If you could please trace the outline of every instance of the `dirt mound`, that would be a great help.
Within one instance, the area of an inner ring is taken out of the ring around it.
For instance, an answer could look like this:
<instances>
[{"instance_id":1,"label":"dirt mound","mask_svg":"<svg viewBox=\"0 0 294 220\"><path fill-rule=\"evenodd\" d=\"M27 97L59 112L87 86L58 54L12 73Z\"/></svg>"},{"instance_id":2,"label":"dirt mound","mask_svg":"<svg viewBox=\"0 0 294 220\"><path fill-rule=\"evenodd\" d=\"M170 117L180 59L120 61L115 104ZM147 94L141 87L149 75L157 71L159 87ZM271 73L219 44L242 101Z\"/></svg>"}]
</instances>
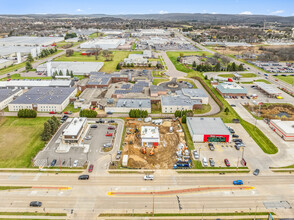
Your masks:
<instances>
[{"instance_id":1,"label":"dirt mound","mask_svg":"<svg viewBox=\"0 0 294 220\"><path fill-rule=\"evenodd\" d=\"M146 160L141 157L140 157L136 155L131 155L130 157L129 155L128 165L129 167L138 168L143 168L147 166L148 164Z\"/></svg>"}]
</instances>

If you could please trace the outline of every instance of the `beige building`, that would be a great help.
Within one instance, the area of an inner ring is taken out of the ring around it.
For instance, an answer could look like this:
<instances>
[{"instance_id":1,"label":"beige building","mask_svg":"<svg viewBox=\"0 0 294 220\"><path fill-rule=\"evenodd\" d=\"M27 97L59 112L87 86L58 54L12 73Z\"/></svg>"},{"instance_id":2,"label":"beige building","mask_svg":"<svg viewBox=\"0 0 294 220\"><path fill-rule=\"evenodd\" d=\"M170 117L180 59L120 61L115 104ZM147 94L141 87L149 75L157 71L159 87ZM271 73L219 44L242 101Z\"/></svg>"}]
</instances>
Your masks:
<instances>
[{"instance_id":1,"label":"beige building","mask_svg":"<svg viewBox=\"0 0 294 220\"><path fill-rule=\"evenodd\" d=\"M18 89L0 89L0 110L1 110L7 107L10 102L13 101L14 98L21 95L23 92L22 90Z\"/></svg>"}]
</instances>

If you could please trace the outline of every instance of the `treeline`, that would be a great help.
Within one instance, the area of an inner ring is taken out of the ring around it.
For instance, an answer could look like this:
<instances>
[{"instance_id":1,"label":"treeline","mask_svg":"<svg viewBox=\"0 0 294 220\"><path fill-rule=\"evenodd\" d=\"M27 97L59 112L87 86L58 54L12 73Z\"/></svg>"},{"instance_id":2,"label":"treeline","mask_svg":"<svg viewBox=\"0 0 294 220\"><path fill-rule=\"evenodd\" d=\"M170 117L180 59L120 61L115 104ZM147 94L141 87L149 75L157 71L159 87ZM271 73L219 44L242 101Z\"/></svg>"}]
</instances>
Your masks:
<instances>
[{"instance_id":1,"label":"treeline","mask_svg":"<svg viewBox=\"0 0 294 220\"><path fill-rule=\"evenodd\" d=\"M294 47L271 48L261 47L258 49L263 51L263 54L261 54L258 56L258 60L261 61L277 61L275 62L282 61L293 61L294 59Z\"/></svg>"},{"instance_id":2,"label":"treeline","mask_svg":"<svg viewBox=\"0 0 294 220\"><path fill-rule=\"evenodd\" d=\"M175 117L181 118L182 122L182 123L186 123L186 117L193 117L193 112L192 110L188 110L180 111L182 110L177 110L174 115L175 115Z\"/></svg>"},{"instance_id":3,"label":"treeline","mask_svg":"<svg viewBox=\"0 0 294 220\"><path fill-rule=\"evenodd\" d=\"M60 121L54 116L53 116L44 123L44 128L43 132L41 136L43 141L47 141L51 139L51 137L55 134L58 129L60 125Z\"/></svg>"},{"instance_id":4,"label":"treeline","mask_svg":"<svg viewBox=\"0 0 294 220\"><path fill-rule=\"evenodd\" d=\"M20 118L36 118L37 116L37 111L36 111L32 109L21 109L20 111L19 109L17 116Z\"/></svg>"},{"instance_id":5,"label":"treeline","mask_svg":"<svg viewBox=\"0 0 294 220\"><path fill-rule=\"evenodd\" d=\"M97 112L96 111L87 109L84 109L80 111L80 117L95 118L97 116Z\"/></svg>"},{"instance_id":6,"label":"treeline","mask_svg":"<svg viewBox=\"0 0 294 220\"><path fill-rule=\"evenodd\" d=\"M144 118L148 117L148 111L146 110L135 109L131 109L129 112L129 117L134 118L140 118L140 117Z\"/></svg>"},{"instance_id":7,"label":"treeline","mask_svg":"<svg viewBox=\"0 0 294 220\"><path fill-rule=\"evenodd\" d=\"M65 37L64 38L66 41L68 39L77 37L77 34L75 33L66 33Z\"/></svg>"},{"instance_id":8,"label":"treeline","mask_svg":"<svg viewBox=\"0 0 294 220\"><path fill-rule=\"evenodd\" d=\"M226 67L222 67L220 63L218 61L217 64L215 66L205 63L201 63L200 65L196 65L196 62L194 62L192 66L194 70L201 72L211 72L213 71L217 72L222 71L244 71L244 67L243 64L237 65L235 62L227 64L227 66Z\"/></svg>"},{"instance_id":9,"label":"treeline","mask_svg":"<svg viewBox=\"0 0 294 220\"><path fill-rule=\"evenodd\" d=\"M57 53L57 49L56 46L53 50L53 48L47 49L43 49L40 54L39 57L42 58L43 58L55 53L56 51Z\"/></svg>"}]
</instances>

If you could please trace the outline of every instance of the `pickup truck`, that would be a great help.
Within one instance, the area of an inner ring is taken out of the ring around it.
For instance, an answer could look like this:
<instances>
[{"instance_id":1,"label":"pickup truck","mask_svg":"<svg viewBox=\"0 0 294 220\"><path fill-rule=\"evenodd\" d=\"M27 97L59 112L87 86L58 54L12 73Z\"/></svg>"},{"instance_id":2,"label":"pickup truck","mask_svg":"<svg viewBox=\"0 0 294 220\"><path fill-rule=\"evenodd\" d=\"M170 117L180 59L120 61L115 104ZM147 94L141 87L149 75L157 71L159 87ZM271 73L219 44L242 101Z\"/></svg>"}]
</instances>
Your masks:
<instances>
[{"instance_id":1,"label":"pickup truck","mask_svg":"<svg viewBox=\"0 0 294 220\"><path fill-rule=\"evenodd\" d=\"M190 168L191 164L190 161L176 161L178 162L174 165L174 169L178 169L185 168L183 169Z\"/></svg>"}]
</instances>

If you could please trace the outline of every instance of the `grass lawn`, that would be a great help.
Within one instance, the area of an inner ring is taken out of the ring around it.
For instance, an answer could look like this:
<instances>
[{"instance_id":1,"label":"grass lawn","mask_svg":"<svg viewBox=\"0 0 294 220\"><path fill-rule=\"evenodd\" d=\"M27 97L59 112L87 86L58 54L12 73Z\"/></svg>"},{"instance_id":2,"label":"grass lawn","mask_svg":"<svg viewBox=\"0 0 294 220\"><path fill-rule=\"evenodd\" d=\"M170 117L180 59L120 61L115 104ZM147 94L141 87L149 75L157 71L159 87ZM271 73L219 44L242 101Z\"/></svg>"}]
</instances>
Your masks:
<instances>
[{"instance_id":1,"label":"grass lawn","mask_svg":"<svg viewBox=\"0 0 294 220\"><path fill-rule=\"evenodd\" d=\"M166 75L163 75L164 71L152 71L152 76L155 77L163 77Z\"/></svg>"},{"instance_id":2,"label":"grass lawn","mask_svg":"<svg viewBox=\"0 0 294 220\"><path fill-rule=\"evenodd\" d=\"M275 76L275 78L276 78L283 81L292 85L294 85L294 76Z\"/></svg>"},{"instance_id":3,"label":"grass lawn","mask_svg":"<svg viewBox=\"0 0 294 220\"><path fill-rule=\"evenodd\" d=\"M24 63L26 62L18 64L11 66L10 66L6 68L0 69L0 75L1 75L12 72L13 71L14 71L23 67L25 67L26 64Z\"/></svg>"},{"instance_id":4,"label":"grass lawn","mask_svg":"<svg viewBox=\"0 0 294 220\"><path fill-rule=\"evenodd\" d=\"M189 79L185 79L179 78L181 79L177 79L177 82L182 81L188 82L192 84L193 86L193 88L197 88L197 87L194 82L193 80Z\"/></svg>"},{"instance_id":5,"label":"grass lawn","mask_svg":"<svg viewBox=\"0 0 294 220\"><path fill-rule=\"evenodd\" d=\"M129 54L140 54L143 52L139 51L131 51L133 52L127 51L112 51L114 56L112 61L105 61L105 59L102 55L102 53L99 55L97 60L96 61L95 56L85 56L80 54L80 52L74 52L73 56L67 57L64 55L59 57L54 60L56 61L68 61L87 62L104 62L104 65L100 71L102 72L111 73L115 71L116 71L116 67L118 63L123 61L125 57L126 58L127 58Z\"/></svg>"},{"instance_id":6,"label":"grass lawn","mask_svg":"<svg viewBox=\"0 0 294 220\"><path fill-rule=\"evenodd\" d=\"M233 78L234 76L234 74L220 74L217 76L221 77L228 78Z\"/></svg>"},{"instance_id":7,"label":"grass lawn","mask_svg":"<svg viewBox=\"0 0 294 220\"><path fill-rule=\"evenodd\" d=\"M244 78L250 78L258 76L257 75L253 73L240 73L240 75Z\"/></svg>"},{"instance_id":8,"label":"grass lawn","mask_svg":"<svg viewBox=\"0 0 294 220\"><path fill-rule=\"evenodd\" d=\"M135 50L136 46L136 43L133 44L131 49L134 50Z\"/></svg>"},{"instance_id":9,"label":"grass lawn","mask_svg":"<svg viewBox=\"0 0 294 220\"><path fill-rule=\"evenodd\" d=\"M68 105L64 110L64 112L69 111L73 112L74 113L81 111L80 110L80 108L76 108L78 109L74 108L74 104L68 104Z\"/></svg>"},{"instance_id":10,"label":"grass lawn","mask_svg":"<svg viewBox=\"0 0 294 220\"><path fill-rule=\"evenodd\" d=\"M23 189L32 188L32 187L18 186L0 186L0 190L4 190L19 189Z\"/></svg>"},{"instance_id":11,"label":"grass lawn","mask_svg":"<svg viewBox=\"0 0 294 220\"><path fill-rule=\"evenodd\" d=\"M163 78L156 78L154 79L153 80L153 85L158 85L160 83L164 82L169 81L169 79Z\"/></svg>"},{"instance_id":12,"label":"grass lawn","mask_svg":"<svg viewBox=\"0 0 294 220\"><path fill-rule=\"evenodd\" d=\"M0 167L13 167L17 168L26 167L31 167L31 161L34 157L45 145L40 136L43 130L43 123L49 119L44 117L30 119L13 117L2 117L0 120L0 148L1 152L0 157Z\"/></svg>"},{"instance_id":13,"label":"grass lawn","mask_svg":"<svg viewBox=\"0 0 294 220\"><path fill-rule=\"evenodd\" d=\"M155 104L154 102L152 105L151 103L151 114L161 114L161 105L158 103Z\"/></svg>"},{"instance_id":14,"label":"grass lawn","mask_svg":"<svg viewBox=\"0 0 294 220\"><path fill-rule=\"evenodd\" d=\"M187 145L189 149L189 150L193 150L195 149L194 146L193 141L189 132L187 125L183 123L181 123L182 125L183 130L185 134L185 137Z\"/></svg>"},{"instance_id":15,"label":"grass lawn","mask_svg":"<svg viewBox=\"0 0 294 220\"><path fill-rule=\"evenodd\" d=\"M53 78L51 77L47 77L43 76L37 77L21 77L21 74L14 74L10 76L10 79L21 79L19 80L26 79L35 79L33 80L37 79L46 80L50 80ZM0 80L1 81L5 81L9 78L6 77L1 79Z\"/></svg>"},{"instance_id":16,"label":"grass lawn","mask_svg":"<svg viewBox=\"0 0 294 220\"><path fill-rule=\"evenodd\" d=\"M263 79L259 79L254 81L255 82L263 82L267 84L272 84L268 81ZM253 81L249 81L251 82L240 82L243 84L253 84Z\"/></svg>"},{"instance_id":17,"label":"grass lawn","mask_svg":"<svg viewBox=\"0 0 294 220\"><path fill-rule=\"evenodd\" d=\"M211 110L211 106L208 104L203 104L202 107L202 109L196 109L192 112L195 114L203 114L209 112Z\"/></svg>"}]
</instances>

